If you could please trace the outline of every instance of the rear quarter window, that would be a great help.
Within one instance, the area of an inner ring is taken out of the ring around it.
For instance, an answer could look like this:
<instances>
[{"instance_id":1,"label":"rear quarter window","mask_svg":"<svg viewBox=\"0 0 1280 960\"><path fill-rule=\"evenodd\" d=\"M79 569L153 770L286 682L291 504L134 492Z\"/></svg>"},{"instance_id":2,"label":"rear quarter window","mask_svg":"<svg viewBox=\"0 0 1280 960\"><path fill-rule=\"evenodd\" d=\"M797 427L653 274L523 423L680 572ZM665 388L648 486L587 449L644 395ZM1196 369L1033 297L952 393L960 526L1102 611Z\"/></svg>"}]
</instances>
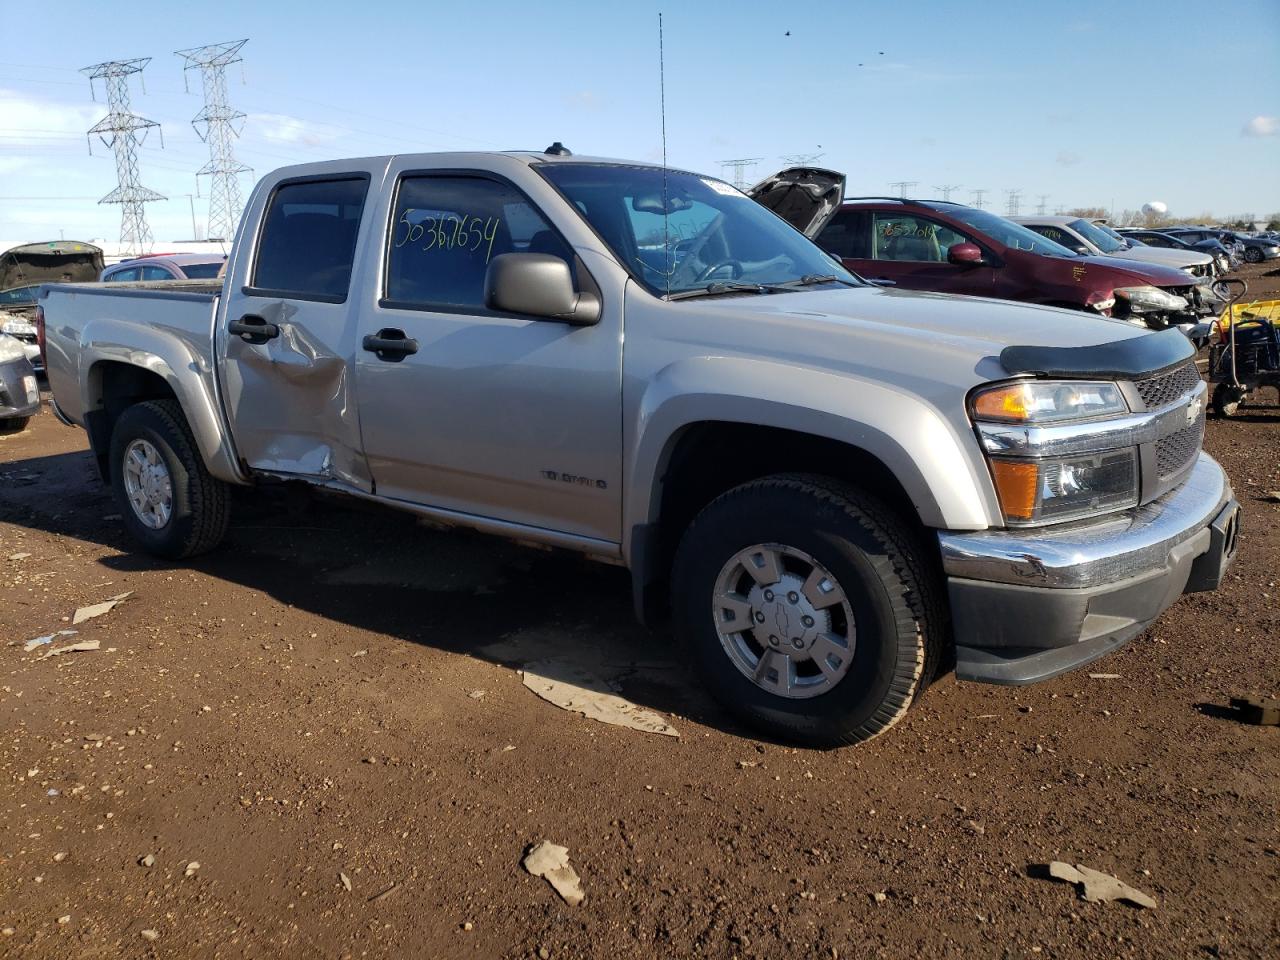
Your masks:
<instances>
[{"instance_id":1,"label":"rear quarter window","mask_svg":"<svg viewBox=\"0 0 1280 960\"><path fill-rule=\"evenodd\" d=\"M354 260L358 234L368 187L368 177L361 176L344 178L284 183L276 188L268 204L259 238L257 255L251 279L251 294L342 303L347 297Z\"/></svg>"}]
</instances>

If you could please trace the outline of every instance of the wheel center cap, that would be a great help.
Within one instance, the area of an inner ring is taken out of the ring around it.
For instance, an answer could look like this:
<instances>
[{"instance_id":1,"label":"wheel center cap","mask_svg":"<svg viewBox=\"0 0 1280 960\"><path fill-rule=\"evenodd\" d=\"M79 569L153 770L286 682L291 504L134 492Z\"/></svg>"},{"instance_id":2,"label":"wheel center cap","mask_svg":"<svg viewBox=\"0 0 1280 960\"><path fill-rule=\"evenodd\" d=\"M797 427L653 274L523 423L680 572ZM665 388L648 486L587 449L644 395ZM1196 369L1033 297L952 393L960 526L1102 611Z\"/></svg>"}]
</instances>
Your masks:
<instances>
[{"instance_id":1,"label":"wheel center cap","mask_svg":"<svg viewBox=\"0 0 1280 960\"><path fill-rule=\"evenodd\" d=\"M752 607L759 642L791 656L804 656L823 632L830 629L830 615L812 605L802 592L804 581L788 573L770 587L755 586L750 592L749 601Z\"/></svg>"}]
</instances>

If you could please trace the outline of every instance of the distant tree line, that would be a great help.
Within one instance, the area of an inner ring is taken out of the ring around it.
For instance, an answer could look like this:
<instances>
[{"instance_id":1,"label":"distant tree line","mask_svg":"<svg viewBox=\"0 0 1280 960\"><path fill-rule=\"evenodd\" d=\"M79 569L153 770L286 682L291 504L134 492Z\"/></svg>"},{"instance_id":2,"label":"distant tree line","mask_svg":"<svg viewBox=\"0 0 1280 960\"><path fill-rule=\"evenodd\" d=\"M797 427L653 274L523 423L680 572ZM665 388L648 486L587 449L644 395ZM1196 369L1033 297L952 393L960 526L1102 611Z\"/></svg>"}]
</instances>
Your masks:
<instances>
[{"instance_id":1,"label":"distant tree line","mask_svg":"<svg viewBox=\"0 0 1280 960\"><path fill-rule=\"evenodd\" d=\"M1106 219L1114 225L1140 227L1151 229L1192 224L1217 225L1230 229L1251 231L1260 219L1252 213L1244 213L1220 218L1207 211L1194 216L1173 216L1168 214L1148 213L1141 210L1124 210L1113 217L1104 207L1083 207L1066 211L1067 215L1088 219ZM1280 212L1270 214L1265 225L1266 230L1280 230Z\"/></svg>"}]
</instances>

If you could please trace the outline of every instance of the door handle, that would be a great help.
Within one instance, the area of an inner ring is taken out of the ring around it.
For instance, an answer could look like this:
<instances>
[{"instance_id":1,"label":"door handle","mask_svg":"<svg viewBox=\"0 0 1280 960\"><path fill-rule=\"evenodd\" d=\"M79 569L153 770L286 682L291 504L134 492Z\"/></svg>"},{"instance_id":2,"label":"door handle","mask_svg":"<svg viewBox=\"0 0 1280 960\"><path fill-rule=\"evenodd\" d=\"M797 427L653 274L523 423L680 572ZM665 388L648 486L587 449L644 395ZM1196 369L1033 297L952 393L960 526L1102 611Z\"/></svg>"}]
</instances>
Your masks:
<instances>
[{"instance_id":1,"label":"door handle","mask_svg":"<svg viewBox=\"0 0 1280 960\"><path fill-rule=\"evenodd\" d=\"M239 319L231 322L228 326L229 333L240 336L244 342L257 345L261 345L279 336L279 328L276 324L268 323L262 316L246 314Z\"/></svg>"},{"instance_id":2,"label":"door handle","mask_svg":"<svg viewBox=\"0 0 1280 960\"><path fill-rule=\"evenodd\" d=\"M367 335L363 338L362 345L364 350L375 353L379 359L388 362L401 362L407 355L415 354L418 350L418 340L406 336L403 330L392 328L383 328L375 334Z\"/></svg>"}]
</instances>

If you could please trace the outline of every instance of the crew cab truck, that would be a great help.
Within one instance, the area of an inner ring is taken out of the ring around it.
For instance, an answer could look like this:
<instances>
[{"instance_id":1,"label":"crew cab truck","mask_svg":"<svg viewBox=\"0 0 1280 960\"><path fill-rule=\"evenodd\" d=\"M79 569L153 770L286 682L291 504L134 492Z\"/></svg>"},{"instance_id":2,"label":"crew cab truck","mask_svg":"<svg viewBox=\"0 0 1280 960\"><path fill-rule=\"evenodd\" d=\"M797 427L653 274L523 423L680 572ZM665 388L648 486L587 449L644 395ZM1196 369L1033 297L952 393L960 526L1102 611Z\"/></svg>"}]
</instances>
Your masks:
<instances>
[{"instance_id":1,"label":"crew cab truck","mask_svg":"<svg viewBox=\"0 0 1280 960\"><path fill-rule=\"evenodd\" d=\"M1216 588L1234 553L1238 508L1222 469L1201 451L1205 391L1184 336L1052 308L890 289L861 281L778 216L719 180L652 165L575 157L558 147L547 152L422 154L308 164L279 170L259 182L244 213L223 284L49 286L42 291L42 337L58 416L84 428L130 534L149 552L177 559L214 548L226 529L231 486L294 479L481 531L573 551L630 568L637 611L648 621L667 611L712 693L734 714L774 734L817 745L866 740L893 725L934 677L953 666L962 679L1028 684L1091 661L1132 638L1184 592ZM833 201L800 182L782 208Z\"/></svg>"}]
</instances>

